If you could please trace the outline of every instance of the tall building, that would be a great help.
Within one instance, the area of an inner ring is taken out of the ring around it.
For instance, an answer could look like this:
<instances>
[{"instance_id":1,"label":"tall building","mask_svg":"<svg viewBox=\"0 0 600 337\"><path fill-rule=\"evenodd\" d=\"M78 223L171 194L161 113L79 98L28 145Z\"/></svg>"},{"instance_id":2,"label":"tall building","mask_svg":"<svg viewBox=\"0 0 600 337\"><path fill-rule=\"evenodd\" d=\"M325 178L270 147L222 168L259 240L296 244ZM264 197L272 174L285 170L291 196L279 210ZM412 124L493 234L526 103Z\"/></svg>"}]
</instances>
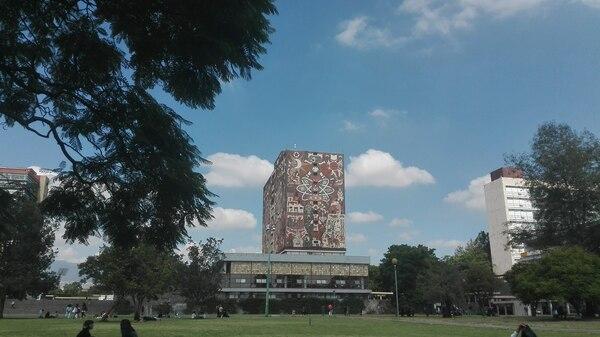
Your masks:
<instances>
[{"instance_id":1,"label":"tall building","mask_svg":"<svg viewBox=\"0 0 600 337\"><path fill-rule=\"evenodd\" d=\"M44 175L38 175L32 168L8 168L0 167L0 188L8 191L12 193L19 191L23 192L25 195L38 202L43 201L47 195L48 191L49 178Z\"/></svg>"},{"instance_id":2,"label":"tall building","mask_svg":"<svg viewBox=\"0 0 600 337\"><path fill-rule=\"evenodd\" d=\"M281 152L276 161L274 171L264 186L263 195L263 252L313 254L344 254L346 250L344 218L345 212L345 199L343 154L286 150Z\"/></svg>"},{"instance_id":3,"label":"tall building","mask_svg":"<svg viewBox=\"0 0 600 337\"><path fill-rule=\"evenodd\" d=\"M537 254L523 246L517 247L508 247L510 237L508 231L528 225L534 222L534 208L521 171L512 168L502 167L490 173L491 182L484 185L484 191L489 230L489 236L494 274L502 275L509 270L515 263L524 258L528 258Z\"/></svg>"}]
</instances>

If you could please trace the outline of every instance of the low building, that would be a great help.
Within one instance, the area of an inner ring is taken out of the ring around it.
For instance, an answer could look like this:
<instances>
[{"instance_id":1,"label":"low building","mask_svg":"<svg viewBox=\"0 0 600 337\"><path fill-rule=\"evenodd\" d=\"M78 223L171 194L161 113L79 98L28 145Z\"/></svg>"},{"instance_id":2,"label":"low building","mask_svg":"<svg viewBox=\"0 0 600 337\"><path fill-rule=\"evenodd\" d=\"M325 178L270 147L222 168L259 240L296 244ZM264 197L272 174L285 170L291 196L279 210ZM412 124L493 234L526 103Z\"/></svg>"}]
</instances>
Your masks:
<instances>
[{"instance_id":1,"label":"low building","mask_svg":"<svg viewBox=\"0 0 600 337\"><path fill-rule=\"evenodd\" d=\"M368 268L370 261L369 257L361 256L329 255L279 254L271 254L271 268L269 292L271 299L298 298L310 297L334 299L342 299L352 295L367 298L370 293L368 286ZM230 253L225 255L225 266L221 292L225 298L234 299L265 298L267 287L267 280L269 273L269 254L247 253Z\"/></svg>"}]
</instances>

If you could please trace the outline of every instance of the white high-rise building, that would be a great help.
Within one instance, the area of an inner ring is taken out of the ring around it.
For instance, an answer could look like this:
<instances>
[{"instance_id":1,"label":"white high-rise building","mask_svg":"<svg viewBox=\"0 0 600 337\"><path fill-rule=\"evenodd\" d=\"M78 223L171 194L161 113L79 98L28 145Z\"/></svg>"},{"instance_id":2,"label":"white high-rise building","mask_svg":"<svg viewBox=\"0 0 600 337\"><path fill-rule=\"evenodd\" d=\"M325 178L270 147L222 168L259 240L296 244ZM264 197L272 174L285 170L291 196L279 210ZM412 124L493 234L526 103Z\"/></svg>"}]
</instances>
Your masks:
<instances>
[{"instance_id":1,"label":"white high-rise building","mask_svg":"<svg viewBox=\"0 0 600 337\"><path fill-rule=\"evenodd\" d=\"M484 186L485 200L487 213L493 270L496 275L502 275L521 259L531 257L538 254L527 249L523 246L519 247L508 247L510 237L506 232L534 222L534 208L521 171L515 169L504 167L490 173L491 181Z\"/></svg>"}]
</instances>

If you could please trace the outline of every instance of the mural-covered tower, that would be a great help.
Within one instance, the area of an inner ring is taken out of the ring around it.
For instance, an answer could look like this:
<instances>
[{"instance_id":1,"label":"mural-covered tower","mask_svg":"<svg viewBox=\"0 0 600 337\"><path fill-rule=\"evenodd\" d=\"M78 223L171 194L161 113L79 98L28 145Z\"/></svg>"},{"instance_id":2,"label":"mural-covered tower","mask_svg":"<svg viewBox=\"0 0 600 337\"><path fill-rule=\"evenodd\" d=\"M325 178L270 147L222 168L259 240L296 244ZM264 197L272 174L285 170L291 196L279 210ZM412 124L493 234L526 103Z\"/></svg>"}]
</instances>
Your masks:
<instances>
[{"instance_id":1,"label":"mural-covered tower","mask_svg":"<svg viewBox=\"0 0 600 337\"><path fill-rule=\"evenodd\" d=\"M345 254L345 227L344 223L345 209L345 195L343 154L313 152L290 150L286 150L281 152L276 161L274 171L264 186L263 195L263 253L271 251L275 253L340 254Z\"/></svg>"}]
</instances>

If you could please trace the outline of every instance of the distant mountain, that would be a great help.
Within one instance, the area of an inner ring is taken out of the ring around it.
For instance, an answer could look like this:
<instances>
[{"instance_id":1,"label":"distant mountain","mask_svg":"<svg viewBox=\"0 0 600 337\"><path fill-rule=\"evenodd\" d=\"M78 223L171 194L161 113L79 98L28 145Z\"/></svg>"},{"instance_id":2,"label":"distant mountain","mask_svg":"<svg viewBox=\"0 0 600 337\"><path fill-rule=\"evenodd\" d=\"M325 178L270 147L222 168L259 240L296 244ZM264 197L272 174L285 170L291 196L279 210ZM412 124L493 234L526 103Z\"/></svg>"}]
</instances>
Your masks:
<instances>
[{"instance_id":1,"label":"distant mountain","mask_svg":"<svg viewBox=\"0 0 600 337\"><path fill-rule=\"evenodd\" d=\"M78 281L80 281L79 272L78 268L76 263L72 263L64 260L55 260L52 264L50 268L53 271L57 272L64 273L61 277L60 282L62 284Z\"/></svg>"}]
</instances>

